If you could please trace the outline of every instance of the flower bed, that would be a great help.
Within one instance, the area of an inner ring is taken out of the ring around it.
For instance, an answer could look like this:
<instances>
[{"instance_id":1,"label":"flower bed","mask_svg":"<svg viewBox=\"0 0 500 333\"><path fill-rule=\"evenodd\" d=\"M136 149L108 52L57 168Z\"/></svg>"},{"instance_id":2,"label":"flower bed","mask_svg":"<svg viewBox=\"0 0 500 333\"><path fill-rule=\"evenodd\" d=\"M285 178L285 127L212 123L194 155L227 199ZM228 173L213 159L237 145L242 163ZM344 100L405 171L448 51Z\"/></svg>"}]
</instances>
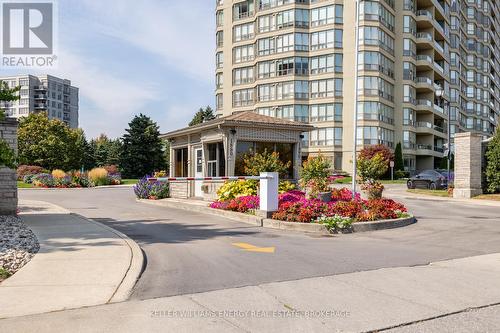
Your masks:
<instances>
[{"instance_id":1,"label":"flower bed","mask_svg":"<svg viewBox=\"0 0 500 333\"><path fill-rule=\"evenodd\" d=\"M353 223L392 219L396 219L405 217L409 217L405 206L390 199L381 199L363 200L357 193L353 201L352 192L348 189L344 188L340 190L336 189L332 191L332 201L327 203L317 199L307 199L304 192L294 190L279 195L279 208L277 212L273 214L273 219L288 222L311 223L317 223L324 224L327 228L336 230L343 229L349 229ZM213 202L210 206L212 208L253 214L259 207L259 196L244 196L229 200Z\"/></svg>"},{"instance_id":2,"label":"flower bed","mask_svg":"<svg viewBox=\"0 0 500 333\"><path fill-rule=\"evenodd\" d=\"M28 166L23 166L18 169L18 179L22 177L22 181L26 184L31 184L35 187L48 188L82 188L107 185L118 185L122 184L121 175L116 167L110 166L103 168L95 168L88 172L75 171L65 172L62 170L54 170L50 173L38 167ZM110 168L110 173L109 171L105 168Z\"/></svg>"},{"instance_id":3,"label":"flower bed","mask_svg":"<svg viewBox=\"0 0 500 333\"><path fill-rule=\"evenodd\" d=\"M169 197L170 191L169 182L159 182L161 181L150 182L148 179L149 176L146 176L141 179L138 182L134 187L134 193L138 199L142 199L157 200L167 198Z\"/></svg>"}]
</instances>

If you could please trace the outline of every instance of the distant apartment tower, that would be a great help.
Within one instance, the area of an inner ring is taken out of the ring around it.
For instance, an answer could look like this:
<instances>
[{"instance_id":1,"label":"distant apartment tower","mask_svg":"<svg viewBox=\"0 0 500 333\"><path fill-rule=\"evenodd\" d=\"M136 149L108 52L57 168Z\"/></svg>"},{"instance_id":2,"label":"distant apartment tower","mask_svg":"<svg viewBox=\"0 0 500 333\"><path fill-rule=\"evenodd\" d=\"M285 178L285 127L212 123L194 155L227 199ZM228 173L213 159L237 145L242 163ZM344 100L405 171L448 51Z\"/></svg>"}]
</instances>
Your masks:
<instances>
[{"instance_id":1,"label":"distant apartment tower","mask_svg":"<svg viewBox=\"0 0 500 333\"><path fill-rule=\"evenodd\" d=\"M303 155L322 153L330 157L336 169L350 171L352 167L355 99L357 93L357 145L359 150L365 145L384 144L392 148L401 142L403 150L405 170L412 171L438 167L442 161L448 134L448 113L450 117L451 136L461 131L474 131L490 137L497 126L500 107L500 38L500 3L490 0L394 0L360 1L359 53L355 54L356 42L355 34L356 0L216 0L216 109L220 116L250 110L261 114L308 122L317 128L304 136ZM444 92L442 100L435 95L440 86ZM357 69L359 77L356 91L355 73Z\"/></svg>"},{"instance_id":2,"label":"distant apartment tower","mask_svg":"<svg viewBox=\"0 0 500 333\"><path fill-rule=\"evenodd\" d=\"M46 112L51 119L58 119L62 121L72 128L78 128L79 106L79 91L77 87L72 86L70 80L63 79L49 75L42 75L38 76L32 75L19 75L21 76L0 77L0 80L6 82L10 88L21 86L20 95L20 100L9 103L4 103L0 106L6 113L9 117L19 118L27 115L31 113Z\"/></svg>"}]
</instances>

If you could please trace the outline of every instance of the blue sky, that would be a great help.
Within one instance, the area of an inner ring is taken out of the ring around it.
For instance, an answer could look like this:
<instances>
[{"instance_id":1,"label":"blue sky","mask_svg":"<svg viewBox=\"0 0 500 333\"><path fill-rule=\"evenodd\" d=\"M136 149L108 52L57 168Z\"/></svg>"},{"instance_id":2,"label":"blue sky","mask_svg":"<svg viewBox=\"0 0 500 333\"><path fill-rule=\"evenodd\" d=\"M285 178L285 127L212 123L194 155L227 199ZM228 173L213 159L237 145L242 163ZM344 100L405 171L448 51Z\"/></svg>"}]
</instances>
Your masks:
<instances>
[{"instance_id":1,"label":"blue sky","mask_svg":"<svg viewBox=\"0 0 500 333\"><path fill-rule=\"evenodd\" d=\"M80 90L80 125L90 138L105 132L110 137L120 137L134 114L145 113L158 123L162 132L185 126L199 108L208 105L214 106L215 0L185 0L181 1L167 0L59 0L59 67L46 73L70 79ZM11 72L1 71L1 74L31 73L25 70Z\"/></svg>"}]
</instances>

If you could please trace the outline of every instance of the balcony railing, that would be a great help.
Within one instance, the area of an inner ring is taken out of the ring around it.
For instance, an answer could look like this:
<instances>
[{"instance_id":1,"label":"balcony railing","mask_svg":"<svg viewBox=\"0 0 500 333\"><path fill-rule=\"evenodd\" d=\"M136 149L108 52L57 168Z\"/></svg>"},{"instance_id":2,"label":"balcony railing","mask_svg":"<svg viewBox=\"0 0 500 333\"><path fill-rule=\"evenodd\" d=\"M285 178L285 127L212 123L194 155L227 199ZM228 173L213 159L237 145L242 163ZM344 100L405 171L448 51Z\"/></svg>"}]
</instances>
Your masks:
<instances>
[{"instance_id":1,"label":"balcony railing","mask_svg":"<svg viewBox=\"0 0 500 333\"><path fill-rule=\"evenodd\" d=\"M427 10L418 10L416 13L417 17L421 17L422 16L426 17L430 20L433 20L433 17L431 12Z\"/></svg>"},{"instance_id":2,"label":"balcony railing","mask_svg":"<svg viewBox=\"0 0 500 333\"><path fill-rule=\"evenodd\" d=\"M431 56L427 55L417 55L417 61L426 61L430 63L433 63L433 60Z\"/></svg>"},{"instance_id":3,"label":"balcony railing","mask_svg":"<svg viewBox=\"0 0 500 333\"><path fill-rule=\"evenodd\" d=\"M417 33L416 37L418 38L416 39L423 39L427 41L432 41L433 39L432 35L430 33L424 32L419 32L421 33Z\"/></svg>"},{"instance_id":4,"label":"balcony railing","mask_svg":"<svg viewBox=\"0 0 500 333\"><path fill-rule=\"evenodd\" d=\"M432 85L433 83L431 79L427 77L417 77L415 80L416 83L422 83Z\"/></svg>"},{"instance_id":5,"label":"balcony railing","mask_svg":"<svg viewBox=\"0 0 500 333\"><path fill-rule=\"evenodd\" d=\"M417 149L426 150L433 150L433 146L432 145L422 144L417 144Z\"/></svg>"},{"instance_id":6,"label":"balcony railing","mask_svg":"<svg viewBox=\"0 0 500 333\"><path fill-rule=\"evenodd\" d=\"M445 114L444 108L436 104L434 104L434 110L442 114Z\"/></svg>"},{"instance_id":7,"label":"balcony railing","mask_svg":"<svg viewBox=\"0 0 500 333\"><path fill-rule=\"evenodd\" d=\"M417 102L417 106L425 106L432 107L433 104L432 101L424 99L418 99Z\"/></svg>"}]
</instances>

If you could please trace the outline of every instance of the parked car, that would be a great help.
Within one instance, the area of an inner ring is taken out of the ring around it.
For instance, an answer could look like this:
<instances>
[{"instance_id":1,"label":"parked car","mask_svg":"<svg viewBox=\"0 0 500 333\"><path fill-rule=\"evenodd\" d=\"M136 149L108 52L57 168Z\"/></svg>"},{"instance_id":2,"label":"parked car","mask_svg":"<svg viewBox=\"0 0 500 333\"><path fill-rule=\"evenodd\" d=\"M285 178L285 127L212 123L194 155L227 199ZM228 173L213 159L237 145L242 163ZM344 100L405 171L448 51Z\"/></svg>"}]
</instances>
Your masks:
<instances>
[{"instance_id":1,"label":"parked car","mask_svg":"<svg viewBox=\"0 0 500 333\"><path fill-rule=\"evenodd\" d=\"M407 181L407 185L408 189L422 188L427 189L435 190L440 189L445 189L448 187L448 183L446 171L442 172L435 170L426 170L412 177Z\"/></svg>"}]
</instances>

